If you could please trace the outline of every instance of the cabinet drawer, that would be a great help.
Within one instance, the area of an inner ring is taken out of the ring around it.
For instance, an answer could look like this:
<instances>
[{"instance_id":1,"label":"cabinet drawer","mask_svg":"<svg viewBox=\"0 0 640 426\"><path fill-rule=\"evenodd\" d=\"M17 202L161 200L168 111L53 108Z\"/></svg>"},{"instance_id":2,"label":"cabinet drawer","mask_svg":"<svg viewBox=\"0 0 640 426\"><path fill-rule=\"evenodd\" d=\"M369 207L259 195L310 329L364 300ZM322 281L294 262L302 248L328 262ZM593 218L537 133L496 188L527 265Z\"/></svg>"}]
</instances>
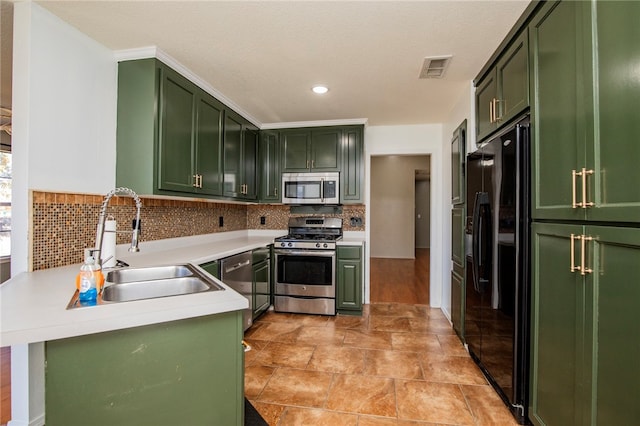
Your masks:
<instances>
[{"instance_id":1,"label":"cabinet drawer","mask_svg":"<svg viewBox=\"0 0 640 426\"><path fill-rule=\"evenodd\" d=\"M337 252L338 258L343 259L361 259L361 248L358 246L337 246Z\"/></svg>"}]
</instances>

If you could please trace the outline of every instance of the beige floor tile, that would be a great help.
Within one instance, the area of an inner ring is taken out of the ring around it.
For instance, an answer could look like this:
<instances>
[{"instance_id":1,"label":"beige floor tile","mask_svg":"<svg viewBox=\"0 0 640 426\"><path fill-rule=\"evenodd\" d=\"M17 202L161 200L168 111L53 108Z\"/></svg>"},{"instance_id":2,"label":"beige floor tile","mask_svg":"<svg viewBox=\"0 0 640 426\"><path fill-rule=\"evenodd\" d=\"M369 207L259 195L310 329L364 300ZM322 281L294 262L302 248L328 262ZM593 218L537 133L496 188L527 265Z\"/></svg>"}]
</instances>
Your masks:
<instances>
[{"instance_id":1,"label":"beige floor tile","mask_svg":"<svg viewBox=\"0 0 640 426\"><path fill-rule=\"evenodd\" d=\"M298 344L321 345L340 345L343 343L346 332L346 330L333 327L303 326L299 332L296 341Z\"/></svg>"},{"instance_id":2,"label":"beige floor tile","mask_svg":"<svg viewBox=\"0 0 640 426\"><path fill-rule=\"evenodd\" d=\"M353 330L349 329L345 333L344 346L357 347L371 349L375 349L388 350L392 349L391 333L387 332L379 331Z\"/></svg>"},{"instance_id":3,"label":"beige floor tile","mask_svg":"<svg viewBox=\"0 0 640 426\"><path fill-rule=\"evenodd\" d=\"M261 317L257 319L256 323L267 322L288 322L292 320L294 314L288 313L279 313L272 311L266 311Z\"/></svg>"},{"instance_id":4,"label":"beige floor tile","mask_svg":"<svg viewBox=\"0 0 640 426\"><path fill-rule=\"evenodd\" d=\"M244 388L245 396L250 399L258 396L264 388L275 370L275 367L263 366L259 365L257 366L251 366L245 367Z\"/></svg>"},{"instance_id":5,"label":"beige floor tile","mask_svg":"<svg viewBox=\"0 0 640 426\"><path fill-rule=\"evenodd\" d=\"M306 369L312 370L348 374L362 374L364 367L365 349L340 346L317 346Z\"/></svg>"},{"instance_id":6,"label":"beige floor tile","mask_svg":"<svg viewBox=\"0 0 640 426\"><path fill-rule=\"evenodd\" d=\"M423 379L423 374L418 354L414 352L367 350L365 358L365 368L364 375L418 380Z\"/></svg>"},{"instance_id":7,"label":"beige floor tile","mask_svg":"<svg viewBox=\"0 0 640 426\"><path fill-rule=\"evenodd\" d=\"M281 343L283 342L271 342L264 348L260 352L253 361L253 365L258 364L268 366L279 367L277 366L305 369L315 349L315 346L308 345Z\"/></svg>"},{"instance_id":8,"label":"beige floor tile","mask_svg":"<svg viewBox=\"0 0 640 426\"><path fill-rule=\"evenodd\" d=\"M428 381L446 383L482 385L487 383L486 379L474 361L469 357L450 356L431 353L421 353L419 355L424 373L424 379Z\"/></svg>"},{"instance_id":9,"label":"beige floor tile","mask_svg":"<svg viewBox=\"0 0 640 426\"><path fill-rule=\"evenodd\" d=\"M433 423L405 420L401 420L394 418L388 418L365 416L359 416L359 421L358 426L451 426L449 425L441 425Z\"/></svg>"},{"instance_id":10,"label":"beige floor tile","mask_svg":"<svg viewBox=\"0 0 640 426\"><path fill-rule=\"evenodd\" d=\"M412 381L396 380L396 391L398 403L398 419L412 420L459 425L474 425L474 420L463 395L458 385L420 381Z\"/></svg>"},{"instance_id":11,"label":"beige floor tile","mask_svg":"<svg viewBox=\"0 0 640 426\"><path fill-rule=\"evenodd\" d=\"M286 407L282 405L270 404L252 400L250 398L250 401L254 407L268 424L270 426L277 426L280 418L282 415Z\"/></svg>"},{"instance_id":12,"label":"beige floor tile","mask_svg":"<svg viewBox=\"0 0 640 426\"><path fill-rule=\"evenodd\" d=\"M251 350L244 352L245 358L245 366L250 366L255 364L255 360L262 349L268 345L269 341L263 341L257 340L245 339L246 343L250 346Z\"/></svg>"},{"instance_id":13,"label":"beige floor tile","mask_svg":"<svg viewBox=\"0 0 640 426\"><path fill-rule=\"evenodd\" d=\"M369 325L369 330L374 331L402 332L407 332L411 331L410 329L409 318L400 317L382 316L375 316L370 318Z\"/></svg>"},{"instance_id":14,"label":"beige floor tile","mask_svg":"<svg viewBox=\"0 0 640 426\"><path fill-rule=\"evenodd\" d=\"M442 354L443 352L437 335L433 334L411 333L391 333L392 347L395 350L428 353L435 353Z\"/></svg>"},{"instance_id":15,"label":"beige floor tile","mask_svg":"<svg viewBox=\"0 0 640 426\"><path fill-rule=\"evenodd\" d=\"M353 413L366 414L389 417L396 417L396 402L393 379L387 378L356 375L347 375L341 374L336 376L332 384L326 404L326 409Z\"/></svg>"},{"instance_id":16,"label":"beige floor tile","mask_svg":"<svg viewBox=\"0 0 640 426\"><path fill-rule=\"evenodd\" d=\"M438 335L438 339L443 350L446 355L457 356L461 356L468 357L469 355L467 351L464 347L460 339L457 335L453 334L454 335Z\"/></svg>"},{"instance_id":17,"label":"beige floor tile","mask_svg":"<svg viewBox=\"0 0 640 426\"><path fill-rule=\"evenodd\" d=\"M302 325L295 322L266 322L262 323L258 323L251 327L245 335L248 339L257 340L276 341L288 343L294 343L296 340Z\"/></svg>"},{"instance_id":18,"label":"beige floor tile","mask_svg":"<svg viewBox=\"0 0 640 426\"><path fill-rule=\"evenodd\" d=\"M278 368L274 373L257 400L261 402L274 403L278 404L322 408L327 398L328 391L334 374L308 370L302 370L287 368Z\"/></svg>"},{"instance_id":19,"label":"beige floor tile","mask_svg":"<svg viewBox=\"0 0 640 426\"><path fill-rule=\"evenodd\" d=\"M518 425L514 418L508 410L506 406L494 390L489 385L479 386L474 386L462 385L461 389L467 400L472 412L475 417L478 426L489 426L498 425L505 426Z\"/></svg>"},{"instance_id":20,"label":"beige floor tile","mask_svg":"<svg viewBox=\"0 0 640 426\"><path fill-rule=\"evenodd\" d=\"M443 335L455 333L449 321L445 318L433 318L430 317L426 318L410 318L410 326L412 332L426 333Z\"/></svg>"},{"instance_id":21,"label":"beige floor tile","mask_svg":"<svg viewBox=\"0 0 640 426\"><path fill-rule=\"evenodd\" d=\"M313 409L294 407L288 407L283 414L278 426L329 426L358 426L358 419L357 415L334 412L320 409Z\"/></svg>"},{"instance_id":22,"label":"beige floor tile","mask_svg":"<svg viewBox=\"0 0 640 426\"><path fill-rule=\"evenodd\" d=\"M362 315L364 316L357 316L337 315L334 320L332 324L328 325L338 328L343 328L364 330L368 328L369 318L370 317Z\"/></svg>"}]
</instances>

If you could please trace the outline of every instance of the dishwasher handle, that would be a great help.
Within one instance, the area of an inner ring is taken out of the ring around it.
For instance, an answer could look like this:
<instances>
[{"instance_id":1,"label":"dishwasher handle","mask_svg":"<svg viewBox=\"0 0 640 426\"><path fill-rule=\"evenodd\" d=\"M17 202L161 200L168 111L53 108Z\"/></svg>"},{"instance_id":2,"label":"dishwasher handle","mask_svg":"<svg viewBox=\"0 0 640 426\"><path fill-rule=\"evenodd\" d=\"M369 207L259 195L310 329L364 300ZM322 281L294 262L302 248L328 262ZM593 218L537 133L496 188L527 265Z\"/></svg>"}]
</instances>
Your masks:
<instances>
[{"instance_id":1,"label":"dishwasher handle","mask_svg":"<svg viewBox=\"0 0 640 426\"><path fill-rule=\"evenodd\" d=\"M227 274L243 267L247 266L251 264L251 260L249 259L250 260L243 261L224 269L224 273Z\"/></svg>"}]
</instances>

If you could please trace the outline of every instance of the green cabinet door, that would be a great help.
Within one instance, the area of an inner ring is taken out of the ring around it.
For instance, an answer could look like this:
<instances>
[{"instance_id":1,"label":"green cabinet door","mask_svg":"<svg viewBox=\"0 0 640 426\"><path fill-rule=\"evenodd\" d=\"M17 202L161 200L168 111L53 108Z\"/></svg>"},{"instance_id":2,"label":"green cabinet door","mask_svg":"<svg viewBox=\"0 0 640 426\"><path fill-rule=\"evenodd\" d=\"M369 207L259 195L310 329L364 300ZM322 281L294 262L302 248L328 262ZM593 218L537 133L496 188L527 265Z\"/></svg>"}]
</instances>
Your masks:
<instances>
[{"instance_id":1,"label":"green cabinet door","mask_svg":"<svg viewBox=\"0 0 640 426\"><path fill-rule=\"evenodd\" d=\"M640 168L637 163L640 158L640 122L636 113L640 110L640 79L639 75L640 47L640 2L602 1L594 4L592 21L586 23L597 30L587 48L591 51L585 55L589 60L585 68L596 72L586 81L593 81L592 85L584 89L592 93L587 114L588 119L594 118L588 127L594 131L588 138L586 169L595 171L588 178L588 201L596 203L594 207L587 209L587 218L591 220L608 221L640 221Z\"/></svg>"},{"instance_id":2,"label":"green cabinet door","mask_svg":"<svg viewBox=\"0 0 640 426\"><path fill-rule=\"evenodd\" d=\"M242 127L241 118L234 114L228 113L225 115L224 138L224 177L223 192L224 196L236 198L240 197L242 193L243 185L241 173L242 165Z\"/></svg>"},{"instance_id":3,"label":"green cabinet door","mask_svg":"<svg viewBox=\"0 0 640 426\"><path fill-rule=\"evenodd\" d=\"M581 225L535 224L532 228L532 304L531 327L531 388L529 418L535 425L559 426L580 425L580 414L585 408L577 390L583 387L585 367L583 359L584 325L585 288L580 273L570 272L571 254L571 234L580 235L583 229Z\"/></svg>"},{"instance_id":4,"label":"green cabinet door","mask_svg":"<svg viewBox=\"0 0 640 426\"><path fill-rule=\"evenodd\" d=\"M497 95L497 80L495 67L478 84L476 90L476 103L475 107L476 113L476 141L480 142L497 128L497 124L494 117L495 100Z\"/></svg>"},{"instance_id":5,"label":"green cabinet door","mask_svg":"<svg viewBox=\"0 0 640 426\"><path fill-rule=\"evenodd\" d=\"M595 226L586 226L584 234L594 239L586 245L586 265L593 269L592 273L586 275L584 286L588 296L584 315L588 322L584 333L586 342L584 351L588 369L594 375L584 382L587 393L584 398L589 407L585 409L583 425L631 425L640 423L640 369L637 364L640 357L640 311L637 306L640 299L640 229L634 228Z\"/></svg>"},{"instance_id":6,"label":"green cabinet door","mask_svg":"<svg viewBox=\"0 0 640 426\"><path fill-rule=\"evenodd\" d=\"M220 261L217 260L210 262L200 265L200 267L206 271L208 273L216 278L220 279L220 267L219 262Z\"/></svg>"},{"instance_id":7,"label":"green cabinet door","mask_svg":"<svg viewBox=\"0 0 640 426\"><path fill-rule=\"evenodd\" d=\"M202 93L197 100L197 115L196 164L195 173L198 177L197 185L194 192L211 195L222 195L222 186L223 182L222 167L223 132L223 124L224 106L212 97Z\"/></svg>"},{"instance_id":8,"label":"green cabinet door","mask_svg":"<svg viewBox=\"0 0 640 426\"><path fill-rule=\"evenodd\" d=\"M555 224L538 224L533 225L534 236L532 261L533 283L532 345L531 364L531 397L530 418L535 425L592 425L637 424L640 414L640 407L637 403L640 392L640 370L634 367L640 356L640 346L636 338L640 333L640 314L636 306L640 296L640 229L606 226ZM571 271L572 266L586 269L584 275L578 270ZM571 235L587 238L572 240Z\"/></svg>"},{"instance_id":9,"label":"green cabinet door","mask_svg":"<svg viewBox=\"0 0 640 426\"><path fill-rule=\"evenodd\" d=\"M241 174L244 187L242 193L242 198L252 200L256 200L258 197L258 143L258 132L256 129L250 128L245 125L243 126L242 143L242 165Z\"/></svg>"},{"instance_id":10,"label":"green cabinet door","mask_svg":"<svg viewBox=\"0 0 640 426\"><path fill-rule=\"evenodd\" d=\"M583 40L581 31L583 7L589 6L581 2L564 1L546 3L534 18L529 27L529 40L531 52L531 91L534 97L532 112L532 204L532 216L537 219L583 219L585 214L583 209L572 209L573 187L572 170L580 170L584 163L584 144L585 132L581 109L583 105L581 83L584 76L581 56Z\"/></svg>"},{"instance_id":11,"label":"green cabinet door","mask_svg":"<svg viewBox=\"0 0 640 426\"><path fill-rule=\"evenodd\" d=\"M337 270L336 305L338 313L349 314L360 314L362 311L362 249L358 246L337 246Z\"/></svg>"},{"instance_id":12,"label":"green cabinet door","mask_svg":"<svg viewBox=\"0 0 640 426\"><path fill-rule=\"evenodd\" d=\"M259 159L260 157L260 174L261 178L260 187L260 201L268 203L277 203L281 201L281 183L280 160L280 148L279 135L277 131L267 131L260 131Z\"/></svg>"},{"instance_id":13,"label":"green cabinet door","mask_svg":"<svg viewBox=\"0 0 640 426\"><path fill-rule=\"evenodd\" d=\"M161 119L159 143L158 188L164 190L186 192L192 192L195 182L193 173L195 154L193 147L196 138L195 129L197 87L170 68L162 67L161 96Z\"/></svg>"},{"instance_id":14,"label":"green cabinet door","mask_svg":"<svg viewBox=\"0 0 640 426\"><path fill-rule=\"evenodd\" d=\"M459 338L464 342L464 309L463 305L464 283L463 275L459 274L459 267L455 267L451 272L451 320L455 331ZM461 274L464 274L463 269Z\"/></svg>"},{"instance_id":15,"label":"green cabinet door","mask_svg":"<svg viewBox=\"0 0 640 426\"><path fill-rule=\"evenodd\" d=\"M452 181L451 186L451 203L455 205L462 204L465 202L465 194L466 186L465 177L466 143L467 122L466 118L457 129L453 132L453 136L451 142L451 177Z\"/></svg>"},{"instance_id":16,"label":"green cabinet door","mask_svg":"<svg viewBox=\"0 0 640 426\"><path fill-rule=\"evenodd\" d=\"M308 151L311 140L311 131L308 129L287 129L280 132L282 154L281 157L281 166L283 172L305 172L309 170L311 165L308 156Z\"/></svg>"},{"instance_id":17,"label":"green cabinet door","mask_svg":"<svg viewBox=\"0 0 640 426\"><path fill-rule=\"evenodd\" d=\"M512 44L503 55L496 65L496 73L498 92L498 96L496 118L498 124L507 122L522 112L525 108L529 106L529 72L528 59L529 55L528 44L528 34L525 30L521 35L514 40Z\"/></svg>"},{"instance_id":18,"label":"green cabinet door","mask_svg":"<svg viewBox=\"0 0 640 426\"><path fill-rule=\"evenodd\" d=\"M244 422L244 357L241 341L243 336L241 311L225 313L46 342L45 393L46 425L84 426L197 425L229 425L242 426Z\"/></svg>"},{"instance_id":19,"label":"green cabinet door","mask_svg":"<svg viewBox=\"0 0 640 426\"><path fill-rule=\"evenodd\" d=\"M310 158L311 171L325 172L326 171L340 171L341 167L341 157L342 129L331 127L327 128L313 129L311 133Z\"/></svg>"},{"instance_id":20,"label":"green cabinet door","mask_svg":"<svg viewBox=\"0 0 640 426\"><path fill-rule=\"evenodd\" d=\"M363 130L362 126L352 126L343 128L342 139L342 168L340 178L340 197L343 204L350 204L363 203L364 183L365 183L364 170L364 151Z\"/></svg>"}]
</instances>

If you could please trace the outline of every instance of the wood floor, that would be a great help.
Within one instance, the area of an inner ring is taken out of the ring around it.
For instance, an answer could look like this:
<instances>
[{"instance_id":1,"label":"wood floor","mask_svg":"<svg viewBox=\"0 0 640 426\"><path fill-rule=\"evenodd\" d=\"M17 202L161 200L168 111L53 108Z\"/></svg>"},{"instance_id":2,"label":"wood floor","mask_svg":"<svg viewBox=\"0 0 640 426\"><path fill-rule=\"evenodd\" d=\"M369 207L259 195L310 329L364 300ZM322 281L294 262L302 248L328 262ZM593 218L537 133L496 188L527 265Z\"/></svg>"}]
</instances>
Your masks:
<instances>
[{"instance_id":1,"label":"wood floor","mask_svg":"<svg viewBox=\"0 0 640 426\"><path fill-rule=\"evenodd\" d=\"M416 249L416 259L410 259L370 258L370 297L371 303L396 303L429 305L430 249Z\"/></svg>"},{"instance_id":2,"label":"wood floor","mask_svg":"<svg viewBox=\"0 0 640 426\"><path fill-rule=\"evenodd\" d=\"M416 249L416 259L402 259L370 258L370 292L371 303L394 303L424 305L429 305L429 270L430 254L429 249ZM0 348L0 425L5 425L11 418L10 348Z\"/></svg>"},{"instance_id":3,"label":"wood floor","mask_svg":"<svg viewBox=\"0 0 640 426\"><path fill-rule=\"evenodd\" d=\"M5 425L11 418L11 375L10 352L10 347L2 347L0 350L0 425Z\"/></svg>"}]
</instances>

